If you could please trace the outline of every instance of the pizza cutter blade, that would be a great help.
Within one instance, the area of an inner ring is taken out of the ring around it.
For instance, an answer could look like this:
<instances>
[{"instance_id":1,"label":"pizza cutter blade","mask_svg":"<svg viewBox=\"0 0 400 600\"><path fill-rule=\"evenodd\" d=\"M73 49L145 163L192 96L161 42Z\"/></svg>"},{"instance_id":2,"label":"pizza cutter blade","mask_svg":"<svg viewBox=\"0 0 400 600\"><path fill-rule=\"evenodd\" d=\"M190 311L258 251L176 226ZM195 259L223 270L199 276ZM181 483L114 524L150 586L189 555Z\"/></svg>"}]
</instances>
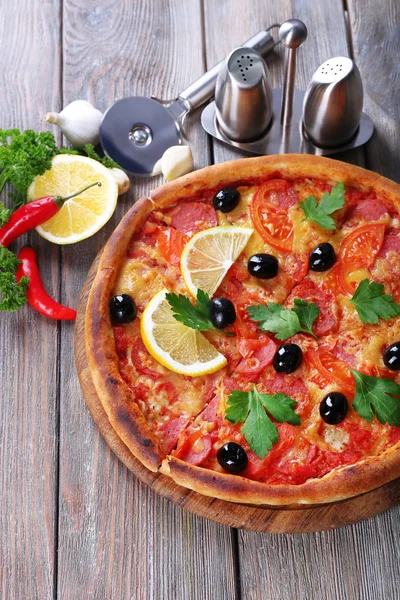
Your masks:
<instances>
[{"instance_id":1,"label":"pizza cutter blade","mask_svg":"<svg viewBox=\"0 0 400 600\"><path fill-rule=\"evenodd\" d=\"M170 101L161 101L155 98L137 97L128 97L115 102L106 112L100 128L100 141L105 154L117 162L124 170L133 175L140 176L147 176L154 175L154 166L168 148L182 143L182 133L181 129L184 117L190 112L209 100L214 94L216 80L220 69L225 61L221 61L180 94L177 99ZM275 27L279 27L279 24L275 24L259 32L242 45L245 47L252 48L264 56L274 48L277 43L268 31Z\"/></svg>"}]
</instances>

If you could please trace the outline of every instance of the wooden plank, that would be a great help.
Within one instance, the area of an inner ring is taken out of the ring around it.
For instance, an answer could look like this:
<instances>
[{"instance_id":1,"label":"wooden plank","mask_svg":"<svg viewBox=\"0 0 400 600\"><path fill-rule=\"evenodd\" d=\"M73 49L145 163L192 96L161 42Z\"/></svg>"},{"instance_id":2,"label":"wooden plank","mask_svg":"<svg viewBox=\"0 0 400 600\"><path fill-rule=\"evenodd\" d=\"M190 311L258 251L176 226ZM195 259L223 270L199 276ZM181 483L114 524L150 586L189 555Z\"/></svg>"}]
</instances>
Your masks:
<instances>
[{"instance_id":1,"label":"wooden plank","mask_svg":"<svg viewBox=\"0 0 400 600\"><path fill-rule=\"evenodd\" d=\"M290 600L297 599L318 600L322 599L391 600L398 600L399 547L398 540L398 520L395 515L397 511L393 510L363 523L328 532L297 535L271 535L267 537L261 534L239 532L239 542L242 552L240 560L243 598L247 600L270 599Z\"/></svg>"},{"instance_id":2,"label":"wooden plank","mask_svg":"<svg viewBox=\"0 0 400 600\"><path fill-rule=\"evenodd\" d=\"M78 383L71 353L72 337L63 327L61 343L61 432L59 560L59 597L80 598L193 599L235 597L234 557L230 531L177 508L136 480L117 460L98 433L84 404ZM117 98L129 95L156 95L164 98L173 97L204 72L200 2L174 0L133 3L127 1L104 5L92 0L66 0L64 8L64 104L79 97L87 97L104 110ZM75 305L89 267L99 249L133 201L153 188L160 180L135 180L134 190L120 199L115 217L95 238L63 250L63 299ZM190 118L184 127L198 167L208 162L208 148L206 137L195 118Z\"/></svg>"},{"instance_id":3,"label":"wooden plank","mask_svg":"<svg viewBox=\"0 0 400 600\"><path fill-rule=\"evenodd\" d=\"M25 598L52 598L54 590L54 570L56 547L55 529L57 506L56 490L58 437L57 432L58 408L57 379L57 366L59 326L26 307L15 314L0 314L0 420L1 424L0 445L0 597L9 600ZM60 49L59 44L59 1L44 4L37 0L27 3L22 0L0 3L0 69L2 78L0 124L2 128L43 129L42 118L51 105L58 108L59 100ZM34 232L11 247L15 251L29 240L37 251L45 286L55 298L59 295L59 249L43 240ZM1 200L7 204L7 194L3 193Z\"/></svg>"},{"instance_id":4,"label":"wooden plank","mask_svg":"<svg viewBox=\"0 0 400 600\"><path fill-rule=\"evenodd\" d=\"M399 123L400 117L400 78L399 74L400 52L400 3L395 0L384 0L379 3L379 12L373 0L358 1L350 0L348 3L354 59L359 67L364 86L364 109L374 122L375 130L373 137L366 147L368 167L398 182L400 181L399 159L400 151Z\"/></svg>"},{"instance_id":5,"label":"wooden plank","mask_svg":"<svg viewBox=\"0 0 400 600\"><path fill-rule=\"evenodd\" d=\"M400 510L396 508L369 521L335 531L304 535L266 535L240 531L238 540L241 589L242 597L251 600L271 599L290 600L297 598L316 600L322 598L393 599L399 597L395 580L398 569L399 543L397 534ZM211 65L261 27L293 17L303 19L309 29L309 37L299 54L296 86L300 89L305 89L312 74L319 64L333 56L351 54L347 46L344 15L341 0L324 0L317 3L309 0L275 2L255 1L251 3L251 11L243 10L243 3L238 0L230 0L229 5L206 0L205 9L207 60ZM398 57L389 59L387 55L394 46L395 32L382 20L387 19L393 27L395 20L394 2L386 1L386 11L382 6L381 22L371 0L366 8L365 3L354 2L350 11L353 26L357 22L360 48L356 46L354 51L368 91L368 82L381 67L380 62L373 71L369 65L376 48L382 45L382 31L385 31L386 63L398 64ZM392 176L398 165L398 150L386 166L387 151L382 155L389 118L389 110L382 120L373 114L373 109L378 110L367 96L365 109L374 119L380 133L377 140L370 144L367 157L380 156L380 160L368 163L369 167ZM282 81L282 48L277 47L274 57L267 58L274 86L279 87ZM245 155L213 140L215 163ZM364 165L363 150L334 156L340 159ZM389 85L383 94L387 102L392 97L391 109L393 113L397 96ZM398 142L399 134L391 121L390 126L390 143ZM381 37L374 44L370 32L373 27ZM224 36L215 26L215 22L223 22ZM395 71L391 70L390 81L396 81Z\"/></svg>"}]
</instances>

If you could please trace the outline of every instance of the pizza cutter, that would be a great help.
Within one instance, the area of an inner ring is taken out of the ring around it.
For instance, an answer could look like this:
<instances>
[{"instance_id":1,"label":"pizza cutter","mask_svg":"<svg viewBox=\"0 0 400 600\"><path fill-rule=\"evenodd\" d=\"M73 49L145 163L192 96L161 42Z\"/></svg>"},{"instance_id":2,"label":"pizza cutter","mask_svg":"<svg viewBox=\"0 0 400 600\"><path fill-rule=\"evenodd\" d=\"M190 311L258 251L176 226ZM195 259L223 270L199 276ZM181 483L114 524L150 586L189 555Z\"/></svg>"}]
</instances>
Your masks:
<instances>
[{"instance_id":1,"label":"pizza cutter","mask_svg":"<svg viewBox=\"0 0 400 600\"><path fill-rule=\"evenodd\" d=\"M216 80L220 69L225 61L223 60L193 83L174 100L166 101L160 100L154 97L150 98L136 96L124 98L114 103L106 112L100 128L100 141L105 154L117 162L124 170L133 175L146 176L153 175L154 166L168 148L182 143L182 126L184 118L189 112L197 108L211 98L214 94ZM275 24L259 32L242 45L247 48L253 48L263 56L270 52L278 42L273 38L269 32L273 27L279 27L279 24Z\"/></svg>"}]
</instances>

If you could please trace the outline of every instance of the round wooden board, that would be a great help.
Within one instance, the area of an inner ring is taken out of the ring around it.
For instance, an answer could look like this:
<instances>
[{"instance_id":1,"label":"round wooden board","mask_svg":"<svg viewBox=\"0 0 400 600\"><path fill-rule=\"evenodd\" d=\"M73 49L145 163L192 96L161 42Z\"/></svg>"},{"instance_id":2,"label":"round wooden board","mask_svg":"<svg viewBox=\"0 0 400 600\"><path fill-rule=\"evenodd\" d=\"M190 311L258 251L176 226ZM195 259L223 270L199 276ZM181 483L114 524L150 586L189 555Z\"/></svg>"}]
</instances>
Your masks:
<instances>
[{"instance_id":1,"label":"round wooden board","mask_svg":"<svg viewBox=\"0 0 400 600\"><path fill-rule=\"evenodd\" d=\"M84 334L85 313L88 297L97 269L101 252L95 260L89 272L82 290L75 329L75 339L74 344L77 370L84 397L90 412L104 438L114 452L133 474L159 494L169 499L177 505L205 518L227 526L269 533L301 533L321 531L342 527L373 516L384 511L400 502L400 478L370 492L347 500L331 504L286 508L260 507L231 503L202 495L177 485L167 476L149 471L136 459L113 429L96 393L87 364Z\"/></svg>"}]
</instances>

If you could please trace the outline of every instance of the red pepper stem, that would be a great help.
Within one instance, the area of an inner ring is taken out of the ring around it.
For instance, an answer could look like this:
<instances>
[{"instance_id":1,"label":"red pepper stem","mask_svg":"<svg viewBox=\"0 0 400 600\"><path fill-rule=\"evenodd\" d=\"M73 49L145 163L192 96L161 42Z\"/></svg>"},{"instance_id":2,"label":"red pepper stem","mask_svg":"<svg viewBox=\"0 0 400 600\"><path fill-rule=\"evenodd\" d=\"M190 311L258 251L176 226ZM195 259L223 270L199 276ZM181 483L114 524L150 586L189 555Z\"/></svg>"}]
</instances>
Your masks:
<instances>
[{"instance_id":1,"label":"red pepper stem","mask_svg":"<svg viewBox=\"0 0 400 600\"><path fill-rule=\"evenodd\" d=\"M54 195L53 200L57 205L59 207L61 207L64 203L66 201L70 199L79 195L92 187L96 186L96 185L100 187L102 185L101 182L95 182L76 192L65 197L55 196Z\"/></svg>"}]
</instances>

